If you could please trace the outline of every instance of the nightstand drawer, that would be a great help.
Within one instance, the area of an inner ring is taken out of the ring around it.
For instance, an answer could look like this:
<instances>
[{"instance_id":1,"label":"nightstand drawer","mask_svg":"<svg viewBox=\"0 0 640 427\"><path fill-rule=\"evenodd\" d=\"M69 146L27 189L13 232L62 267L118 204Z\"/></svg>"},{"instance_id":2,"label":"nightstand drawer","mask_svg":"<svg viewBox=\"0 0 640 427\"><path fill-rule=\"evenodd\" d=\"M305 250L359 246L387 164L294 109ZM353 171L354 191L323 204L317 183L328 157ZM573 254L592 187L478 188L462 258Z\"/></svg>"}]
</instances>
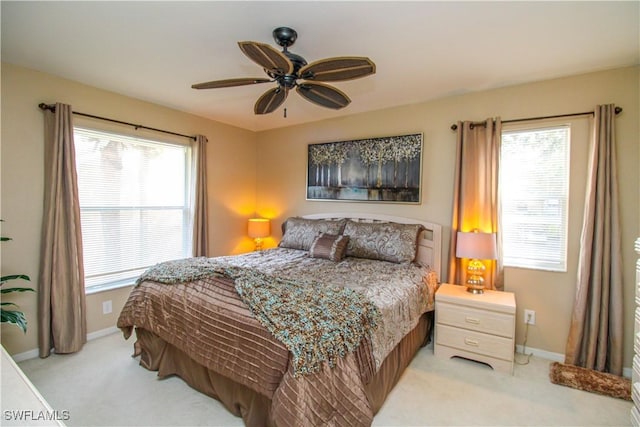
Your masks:
<instances>
[{"instance_id":1,"label":"nightstand drawer","mask_svg":"<svg viewBox=\"0 0 640 427\"><path fill-rule=\"evenodd\" d=\"M475 309L467 306L464 307L442 302L437 302L436 307L437 323L490 334L499 335L508 338L513 338L514 330L514 316L510 314L500 313L491 311Z\"/></svg>"},{"instance_id":2,"label":"nightstand drawer","mask_svg":"<svg viewBox=\"0 0 640 427\"><path fill-rule=\"evenodd\" d=\"M446 346L505 360L512 361L514 356L514 348L512 339L466 330L460 329L442 324L438 324L437 329L436 344Z\"/></svg>"}]
</instances>

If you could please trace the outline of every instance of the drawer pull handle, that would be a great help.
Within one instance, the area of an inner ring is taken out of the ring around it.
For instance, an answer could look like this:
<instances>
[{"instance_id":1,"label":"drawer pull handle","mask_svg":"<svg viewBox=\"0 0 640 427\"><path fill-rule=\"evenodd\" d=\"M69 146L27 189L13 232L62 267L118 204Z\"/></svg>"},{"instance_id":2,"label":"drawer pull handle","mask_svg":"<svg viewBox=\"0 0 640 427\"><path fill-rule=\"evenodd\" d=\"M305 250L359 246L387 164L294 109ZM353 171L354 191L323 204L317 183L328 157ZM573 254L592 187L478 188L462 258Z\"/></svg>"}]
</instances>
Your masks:
<instances>
[{"instance_id":1,"label":"drawer pull handle","mask_svg":"<svg viewBox=\"0 0 640 427\"><path fill-rule=\"evenodd\" d=\"M479 342L476 340L468 338L465 338L464 341L466 345L477 347L479 346Z\"/></svg>"},{"instance_id":2,"label":"drawer pull handle","mask_svg":"<svg viewBox=\"0 0 640 427\"><path fill-rule=\"evenodd\" d=\"M475 324L479 324L480 322L481 321L477 318L471 317L466 317L465 320L468 323Z\"/></svg>"}]
</instances>

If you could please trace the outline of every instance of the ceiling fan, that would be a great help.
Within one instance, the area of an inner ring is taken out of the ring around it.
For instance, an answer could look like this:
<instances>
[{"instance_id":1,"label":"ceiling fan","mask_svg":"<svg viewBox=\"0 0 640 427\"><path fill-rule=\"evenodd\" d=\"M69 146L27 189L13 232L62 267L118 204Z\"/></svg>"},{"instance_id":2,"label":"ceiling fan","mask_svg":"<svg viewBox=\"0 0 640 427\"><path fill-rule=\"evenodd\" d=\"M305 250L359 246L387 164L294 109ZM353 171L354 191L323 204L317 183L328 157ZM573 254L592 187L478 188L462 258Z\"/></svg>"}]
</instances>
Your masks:
<instances>
[{"instance_id":1,"label":"ceiling fan","mask_svg":"<svg viewBox=\"0 0 640 427\"><path fill-rule=\"evenodd\" d=\"M250 41L237 42L241 51L250 59L262 67L270 78L235 78L202 83L191 85L195 89L204 89L232 87L272 82L276 82L277 86L264 93L257 101L254 107L255 114L268 114L277 109L286 99L289 91L295 87L297 92L308 101L327 108L338 109L346 107L351 101L347 95L333 86L321 82L329 82L350 80L367 76L375 73L375 65L368 57L336 57L319 60L308 64L306 60L301 56L288 51L288 47L294 44L297 38L296 30L286 27L278 27L273 32L273 36L277 44L283 48L282 52L267 44Z\"/></svg>"}]
</instances>

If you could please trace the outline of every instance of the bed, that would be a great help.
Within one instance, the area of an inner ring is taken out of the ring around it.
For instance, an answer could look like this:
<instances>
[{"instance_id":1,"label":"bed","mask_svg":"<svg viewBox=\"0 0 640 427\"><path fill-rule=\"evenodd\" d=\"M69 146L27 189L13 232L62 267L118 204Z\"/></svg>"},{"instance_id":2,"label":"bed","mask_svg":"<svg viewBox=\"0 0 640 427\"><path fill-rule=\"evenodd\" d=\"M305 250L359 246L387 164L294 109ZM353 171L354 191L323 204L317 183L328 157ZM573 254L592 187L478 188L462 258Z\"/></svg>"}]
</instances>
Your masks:
<instances>
[{"instance_id":1,"label":"bed","mask_svg":"<svg viewBox=\"0 0 640 427\"><path fill-rule=\"evenodd\" d=\"M368 426L416 352L428 342L433 322L434 297L441 271L441 227L437 224L403 217L363 214L320 214L288 218L283 225L283 236L278 248L234 256L180 260L155 265L139 278L116 322L127 340L135 331L134 356L139 356L142 367L158 372L159 377L178 375L193 388L218 400L248 426L330 425Z\"/></svg>"}]
</instances>

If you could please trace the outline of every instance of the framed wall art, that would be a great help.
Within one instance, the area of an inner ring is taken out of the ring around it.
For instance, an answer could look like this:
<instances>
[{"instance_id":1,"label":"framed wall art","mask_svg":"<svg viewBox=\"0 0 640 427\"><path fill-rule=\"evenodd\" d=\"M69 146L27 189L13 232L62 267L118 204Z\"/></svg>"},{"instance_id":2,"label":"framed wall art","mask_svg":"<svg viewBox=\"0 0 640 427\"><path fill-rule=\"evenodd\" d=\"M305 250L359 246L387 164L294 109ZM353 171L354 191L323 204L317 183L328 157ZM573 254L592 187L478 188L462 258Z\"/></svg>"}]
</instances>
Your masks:
<instances>
[{"instance_id":1,"label":"framed wall art","mask_svg":"<svg viewBox=\"0 0 640 427\"><path fill-rule=\"evenodd\" d=\"M422 133L406 135L314 144L308 144L307 181L307 200L359 201L409 203L417 204L421 202L421 168L423 145Z\"/></svg>"}]
</instances>

